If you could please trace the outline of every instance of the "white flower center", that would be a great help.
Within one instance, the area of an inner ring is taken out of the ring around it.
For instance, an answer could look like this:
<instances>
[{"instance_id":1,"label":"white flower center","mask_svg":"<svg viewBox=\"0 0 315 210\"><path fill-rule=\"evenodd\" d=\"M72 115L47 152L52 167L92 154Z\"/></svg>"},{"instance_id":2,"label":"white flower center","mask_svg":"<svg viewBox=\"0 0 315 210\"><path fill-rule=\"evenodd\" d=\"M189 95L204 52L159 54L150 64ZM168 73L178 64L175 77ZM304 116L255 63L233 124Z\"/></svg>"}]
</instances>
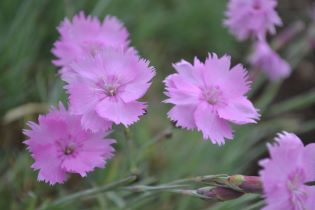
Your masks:
<instances>
[{"instance_id":1,"label":"white flower center","mask_svg":"<svg viewBox=\"0 0 315 210\"><path fill-rule=\"evenodd\" d=\"M115 96L116 96L118 87L116 86L118 85L105 85L104 90L105 90L105 94L110 97Z\"/></svg>"},{"instance_id":2,"label":"white flower center","mask_svg":"<svg viewBox=\"0 0 315 210\"><path fill-rule=\"evenodd\" d=\"M106 96L111 97L113 97L117 95L119 90L120 84L119 79L114 75L110 76L108 76L104 81L99 84L100 86L98 87L102 88Z\"/></svg>"},{"instance_id":3,"label":"white flower center","mask_svg":"<svg viewBox=\"0 0 315 210\"><path fill-rule=\"evenodd\" d=\"M218 88L220 87L212 87L208 88L203 88L202 91L202 99L206 101L209 104L214 105L218 104L221 100L222 96L222 93L220 89Z\"/></svg>"}]
</instances>

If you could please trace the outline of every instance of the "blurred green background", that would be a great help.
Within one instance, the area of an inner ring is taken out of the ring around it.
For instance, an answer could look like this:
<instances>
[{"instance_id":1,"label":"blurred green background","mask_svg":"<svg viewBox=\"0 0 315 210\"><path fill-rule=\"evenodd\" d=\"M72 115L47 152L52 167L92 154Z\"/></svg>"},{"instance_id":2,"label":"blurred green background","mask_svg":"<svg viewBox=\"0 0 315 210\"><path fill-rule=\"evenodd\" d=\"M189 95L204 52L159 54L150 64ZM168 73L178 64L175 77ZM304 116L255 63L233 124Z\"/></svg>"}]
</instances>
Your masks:
<instances>
[{"instance_id":1,"label":"blurred green background","mask_svg":"<svg viewBox=\"0 0 315 210\"><path fill-rule=\"evenodd\" d=\"M161 103L164 98L162 80L173 71L171 64L183 58L191 62L195 55L204 60L208 52L215 52L221 55L227 53L232 55L233 63L242 62L250 69L245 60L251 43L237 43L222 25L227 0L47 0L1 0L0 7L0 209L39 209L43 207L50 209L124 209L181 210L202 209L231 210L260 209L261 205L260 198L253 196L245 196L237 200L223 203L204 201L186 196L168 193L158 193L146 194L117 191L100 193L67 202L58 206L50 205L54 200L70 197L72 193L104 185L127 176L135 172L140 174L139 184L161 184L182 178L201 175L222 173L256 175L259 169L257 161L267 155L265 144L273 138L276 132L283 130L297 132L307 143L315 139L315 74L313 46L315 42L314 24L312 18L311 1L285 0L279 1L279 12L284 21L284 26L278 30L280 32L297 23L302 24L300 32L279 51L291 64L295 71L287 81L271 84L261 75L256 75L253 91L249 94L264 116L258 125L235 127L235 139L220 147L203 141L201 134L173 128L165 115L171 106ZM81 10L101 18L109 14L116 16L124 22L130 33L131 44L138 49L143 57L150 60L157 73L152 86L145 99L149 104L148 114L136 124L130 127L132 150L128 152L127 141L122 127L116 126L112 135L118 140L116 155L105 169L98 169L83 179L73 175L65 185L50 186L36 181L37 173L31 169L32 159L22 143L25 137L21 134L27 120L36 120L39 113L44 113L50 104L56 105L59 100L66 102L66 94L62 88L63 84L57 74L57 68L51 64L53 57L50 51L54 41L59 37L56 28L65 16L71 17ZM129 154L135 162L131 168ZM164 132L171 135L164 136Z\"/></svg>"}]
</instances>

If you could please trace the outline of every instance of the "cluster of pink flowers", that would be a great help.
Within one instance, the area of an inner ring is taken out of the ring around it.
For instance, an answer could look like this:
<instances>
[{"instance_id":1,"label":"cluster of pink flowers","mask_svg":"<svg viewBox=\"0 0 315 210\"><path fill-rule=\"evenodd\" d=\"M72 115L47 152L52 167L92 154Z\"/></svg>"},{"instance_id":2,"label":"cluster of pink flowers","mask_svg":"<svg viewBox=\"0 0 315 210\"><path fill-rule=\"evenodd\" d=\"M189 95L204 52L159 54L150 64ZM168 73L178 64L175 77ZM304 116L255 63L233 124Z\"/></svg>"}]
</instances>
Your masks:
<instances>
[{"instance_id":1,"label":"cluster of pink flowers","mask_svg":"<svg viewBox=\"0 0 315 210\"><path fill-rule=\"evenodd\" d=\"M46 116L39 116L39 124L29 122L30 129L24 132L28 138L25 142L35 161L33 168L39 171L38 179L52 184L64 182L70 173L77 173L83 176L97 167L101 168L105 166L106 161L112 157L114 150L112 146L115 140L103 139L107 131L111 128L113 123L128 126L139 120L139 117L145 113L146 103L138 101L146 92L155 73L153 68L149 66L149 62L139 57L137 51L129 46L128 31L119 20L114 17L107 16L102 23L95 17L85 16L82 11L71 20L65 19L58 28L61 38L56 42L52 51L57 58L54 62L60 69L61 78L67 83L65 87L69 95L69 112L61 104L59 109L52 108Z\"/></svg>"},{"instance_id":2,"label":"cluster of pink flowers","mask_svg":"<svg viewBox=\"0 0 315 210\"><path fill-rule=\"evenodd\" d=\"M54 62L60 69L61 78L66 82L65 88L69 96L69 112L62 104L57 108L52 108L47 115L39 116L38 123L28 122L30 128L23 131L28 138L25 142L35 161L31 168L39 171L38 179L52 184L64 182L69 174L76 173L83 176L97 168L103 168L108 160L113 157L115 140L105 138L107 131L111 129L113 124L128 126L138 121L147 109L146 103L140 101L147 91L155 74L154 68L150 66L148 61L140 58L136 50L129 46L128 31L115 17L106 17L102 23L97 18L86 16L81 12L70 21L66 18L58 29L60 33L60 39L56 42L52 51L57 58ZM193 64L183 60L173 65L176 71L164 80L167 99L163 102L174 105L167 115L177 126L190 130L194 129L201 131L205 140L211 140L213 144L223 145L226 139L233 140L232 124L241 125L258 122L260 115L253 104L246 96L250 89L251 81L249 81L247 70L240 64L231 67L231 57L226 55L219 57L214 53L209 54L204 63L195 57ZM276 144L268 146L271 158L261 161L262 170L260 174L262 179L267 205L264 210L281 209L292 209L296 210L311 209L315 199L315 189L305 184L315 180L315 144L304 146L298 137L290 133L282 133L276 139ZM290 66L273 51L266 41L266 32L275 33L275 26L281 25L281 21L275 10L277 4L276 0L230 0L225 24L237 38L241 40L251 37L255 37L255 50L250 59L252 64L263 69L273 81L290 76Z\"/></svg>"},{"instance_id":3,"label":"cluster of pink flowers","mask_svg":"<svg viewBox=\"0 0 315 210\"><path fill-rule=\"evenodd\" d=\"M315 142L304 147L303 143L295 134L284 132L275 139L276 143L273 145L269 144L268 147L270 155L270 158L262 160L260 163L263 168L260 172L261 179L262 179L265 197L267 205L263 210L280 210L284 209L301 210L309 210L314 209L315 193L315 187L306 185L307 183L315 180Z\"/></svg>"},{"instance_id":4,"label":"cluster of pink flowers","mask_svg":"<svg viewBox=\"0 0 315 210\"><path fill-rule=\"evenodd\" d=\"M250 62L252 66L265 72L270 80L274 81L286 78L290 75L291 71L290 65L277 54L269 45L266 40L267 33L274 34L276 33L275 27L283 24L275 9L277 5L277 0L229 0L228 7L226 14L225 26L229 28L232 34L239 40L244 40L248 38L254 38L254 51L250 57Z\"/></svg>"}]
</instances>

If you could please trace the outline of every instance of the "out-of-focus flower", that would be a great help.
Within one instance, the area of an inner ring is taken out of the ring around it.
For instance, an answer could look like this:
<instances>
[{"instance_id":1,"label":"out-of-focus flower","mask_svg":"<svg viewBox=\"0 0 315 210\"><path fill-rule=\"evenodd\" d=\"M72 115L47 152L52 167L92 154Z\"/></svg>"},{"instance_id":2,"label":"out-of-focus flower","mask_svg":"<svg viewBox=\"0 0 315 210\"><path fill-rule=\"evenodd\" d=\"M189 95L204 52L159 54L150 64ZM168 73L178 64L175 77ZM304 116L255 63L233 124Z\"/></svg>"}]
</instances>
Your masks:
<instances>
[{"instance_id":1,"label":"out-of-focus flower","mask_svg":"<svg viewBox=\"0 0 315 210\"><path fill-rule=\"evenodd\" d=\"M224 23L229 29L234 36L239 40L244 40L250 37L264 38L267 32L274 34L276 30L275 31L275 26L279 26L283 24L275 9L277 5L277 0L229 0L228 7L226 13L226 19Z\"/></svg>"},{"instance_id":2,"label":"out-of-focus flower","mask_svg":"<svg viewBox=\"0 0 315 210\"><path fill-rule=\"evenodd\" d=\"M300 139L295 134L284 132L285 133L279 134L274 145L269 144L268 149L270 154L270 158L262 160L260 163L263 168L260 172L261 179L262 179L265 197L267 205L263 210L280 210L284 209L297 210L309 210L314 209L315 193L315 187L305 185L305 183L315 180L315 144L310 144L305 147Z\"/></svg>"},{"instance_id":3,"label":"out-of-focus flower","mask_svg":"<svg viewBox=\"0 0 315 210\"><path fill-rule=\"evenodd\" d=\"M85 16L83 12L80 12L79 14L73 17L72 22L66 19L62 22L58 28L60 35L60 39L56 41L52 50L53 54L58 58L54 62L55 65L62 67L61 72L62 78L66 81L73 79L72 69L67 66L76 58L88 55L94 55L103 48L109 46L124 48L128 47L129 43L128 39L129 35L127 30L121 22L116 17L107 16L102 23L95 17L89 16Z\"/></svg>"},{"instance_id":4,"label":"out-of-focus flower","mask_svg":"<svg viewBox=\"0 0 315 210\"><path fill-rule=\"evenodd\" d=\"M270 80L274 81L286 78L291 74L291 68L289 64L284 60L274 51L271 48L266 41L262 40L260 41L259 41L255 44L255 48L253 53L250 57L250 63L255 67L265 72L269 78Z\"/></svg>"},{"instance_id":5,"label":"out-of-focus flower","mask_svg":"<svg viewBox=\"0 0 315 210\"><path fill-rule=\"evenodd\" d=\"M59 110L53 107L48 114L44 116L40 116L37 124L33 122L28 123L30 130L24 130L24 134L29 138L24 143L28 146L28 150L30 151L35 162L32 166L32 168L39 171L38 180L47 182L52 185L56 183L63 183L66 179L68 174L73 173L78 173L83 177L89 172L93 171L95 167L103 168L108 160L113 156L114 149L112 145L116 141L111 139L104 139L104 133L93 133L82 129L80 122L80 117L71 115L67 111L60 103Z\"/></svg>"},{"instance_id":6,"label":"out-of-focus flower","mask_svg":"<svg viewBox=\"0 0 315 210\"><path fill-rule=\"evenodd\" d=\"M203 65L196 57L193 65L183 60L173 65L177 72L169 76L165 79L166 89L166 95L170 98L164 101L175 105L168 114L171 120L176 121L176 125L188 129L197 129L203 133L204 139L211 139L212 143L224 144L224 138L232 139L233 135L230 123L241 124L254 123L259 119L259 115L253 105L244 95L249 91L250 87L246 70L241 65L237 65L230 70L230 56L225 56L218 58L216 54L210 54Z\"/></svg>"},{"instance_id":7,"label":"out-of-focus flower","mask_svg":"<svg viewBox=\"0 0 315 210\"><path fill-rule=\"evenodd\" d=\"M89 129L93 131L105 130L111 128L111 123L120 124L127 126L137 121L140 116L144 114L146 106L145 103L136 101L145 94L151 84L150 82L155 73L153 69L146 60L140 59L136 53L132 48L122 49L107 47L94 56L89 56L79 59L70 65L77 75L77 79L70 82L66 87L70 96L70 112L77 115L82 115L82 125L85 129Z\"/></svg>"}]
</instances>

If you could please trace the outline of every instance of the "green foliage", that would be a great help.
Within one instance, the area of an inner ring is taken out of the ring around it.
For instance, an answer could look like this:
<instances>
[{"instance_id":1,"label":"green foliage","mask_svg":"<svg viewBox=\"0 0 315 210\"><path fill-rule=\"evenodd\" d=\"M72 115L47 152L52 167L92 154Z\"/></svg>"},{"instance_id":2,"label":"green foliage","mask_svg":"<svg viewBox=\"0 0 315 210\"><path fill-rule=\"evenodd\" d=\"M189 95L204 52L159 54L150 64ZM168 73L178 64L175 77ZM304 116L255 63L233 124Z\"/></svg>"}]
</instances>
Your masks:
<instances>
[{"instance_id":1,"label":"green foliage","mask_svg":"<svg viewBox=\"0 0 315 210\"><path fill-rule=\"evenodd\" d=\"M199 133L172 128L166 116L169 106L161 103L164 98L162 80L173 71L171 64L183 58L191 61L194 56L204 58L210 50L221 54L228 53L232 55L235 63L244 58L247 46L238 44L222 26L226 1L218 0L128 0L29 0L25 1L13 0L1 0L0 5L0 114L2 120L0 139L0 209L36 209L40 207L57 210L62 209L157 209L161 210L176 209L185 210L196 209L211 210L259 209L263 203L253 203L260 199L254 196L246 196L234 201L222 203L210 202L171 193L133 193L122 191L102 192L82 197L59 206L51 206L52 201L69 196L78 191L96 188L126 177L133 173L140 173L140 184L160 184L187 177L210 174L235 174L240 173L255 174L258 167L256 161L265 153L265 144L275 133L284 129L300 133L314 130L315 125L314 121L303 122L298 118L284 115L288 112L311 106L315 103L314 92L308 92L297 97L272 105L282 84L269 85L262 79L252 94L263 114L267 116L257 125L235 127L235 139L220 147L204 141ZM32 161L22 142L24 137L20 134L26 120L35 119L39 110L24 113L22 109L17 119L6 121L8 114L17 107L28 103L55 104L60 100L66 102L66 95L57 74L57 68L50 63L53 57L50 52L53 42L59 37L56 28L65 15L69 17L81 10L102 18L108 14L114 15L124 21L131 35L132 44L139 50L141 55L151 61L158 73L146 98L150 106L148 114L138 123L130 128L130 140L125 139L123 127L115 127L112 135L118 140L116 156L104 170L97 170L84 179L74 176L64 185L51 186L36 181L37 174L30 168ZM172 138L160 138L159 133L166 129L172 132Z\"/></svg>"}]
</instances>

